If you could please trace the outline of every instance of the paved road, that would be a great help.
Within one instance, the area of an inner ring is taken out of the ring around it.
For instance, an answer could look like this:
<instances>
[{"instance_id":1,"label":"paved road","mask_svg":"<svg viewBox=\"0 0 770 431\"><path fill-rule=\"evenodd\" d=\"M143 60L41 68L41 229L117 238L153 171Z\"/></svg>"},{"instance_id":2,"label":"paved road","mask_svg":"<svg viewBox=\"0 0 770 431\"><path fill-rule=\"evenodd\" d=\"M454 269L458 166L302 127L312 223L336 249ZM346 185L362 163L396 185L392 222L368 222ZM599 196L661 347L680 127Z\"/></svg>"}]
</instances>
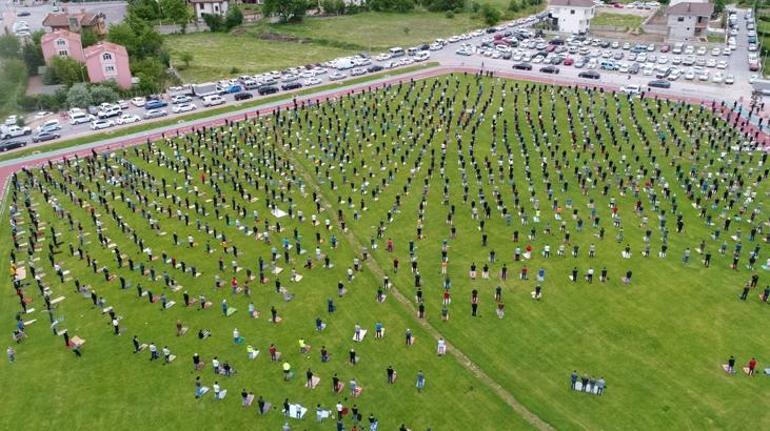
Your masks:
<instances>
[{"instance_id":1,"label":"paved road","mask_svg":"<svg viewBox=\"0 0 770 431\"><path fill-rule=\"evenodd\" d=\"M100 12L106 15L106 25L122 22L126 12L126 2L122 1L105 1L103 2L71 3L60 3L59 8L66 7L70 13L78 13L82 9L90 13L96 13ZM49 13L53 12L54 5L50 4L45 4L29 6L25 6L13 5L11 1L7 0L2 0L0 3L0 16L6 11L13 11L16 15L20 12L29 12L30 16L20 17L14 19L27 21L29 27L32 32L42 29L42 21ZM10 29L14 23L3 22L3 25Z\"/></svg>"}]
</instances>

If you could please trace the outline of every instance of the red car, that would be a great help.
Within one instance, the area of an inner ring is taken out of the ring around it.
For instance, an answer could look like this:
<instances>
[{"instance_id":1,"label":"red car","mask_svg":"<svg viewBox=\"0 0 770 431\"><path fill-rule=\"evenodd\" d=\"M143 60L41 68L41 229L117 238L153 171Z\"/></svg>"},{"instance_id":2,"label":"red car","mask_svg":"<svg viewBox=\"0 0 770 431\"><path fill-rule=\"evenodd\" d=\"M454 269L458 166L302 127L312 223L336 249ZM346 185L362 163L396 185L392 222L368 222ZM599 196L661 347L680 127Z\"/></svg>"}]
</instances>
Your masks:
<instances>
[{"instance_id":1,"label":"red car","mask_svg":"<svg viewBox=\"0 0 770 431\"><path fill-rule=\"evenodd\" d=\"M660 51L662 53L666 53L670 51L670 45L665 44L661 46Z\"/></svg>"},{"instance_id":2,"label":"red car","mask_svg":"<svg viewBox=\"0 0 770 431\"><path fill-rule=\"evenodd\" d=\"M549 53L554 51L556 48L556 46L554 45L548 45L545 49L545 51Z\"/></svg>"},{"instance_id":3,"label":"red car","mask_svg":"<svg viewBox=\"0 0 770 431\"><path fill-rule=\"evenodd\" d=\"M615 2L617 3L612 3L612 6L615 8L624 8L624 5L621 3Z\"/></svg>"},{"instance_id":4,"label":"red car","mask_svg":"<svg viewBox=\"0 0 770 431\"><path fill-rule=\"evenodd\" d=\"M565 66L569 66L574 64L574 59L570 57L566 57L563 62L563 63Z\"/></svg>"}]
</instances>

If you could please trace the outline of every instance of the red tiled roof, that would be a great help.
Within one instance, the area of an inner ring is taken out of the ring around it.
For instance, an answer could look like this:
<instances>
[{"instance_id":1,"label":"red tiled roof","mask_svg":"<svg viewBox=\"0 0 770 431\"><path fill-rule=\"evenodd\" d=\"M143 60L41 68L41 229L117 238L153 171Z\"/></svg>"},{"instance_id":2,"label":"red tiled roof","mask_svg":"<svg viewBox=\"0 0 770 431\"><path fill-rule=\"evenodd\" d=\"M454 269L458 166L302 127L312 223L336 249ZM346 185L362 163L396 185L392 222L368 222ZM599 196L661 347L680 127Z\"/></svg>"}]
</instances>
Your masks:
<instances>
[{"instance_id":1,"label":"red tiled roof","mask_svg":"<svg viewBox=\"0 0 770 431\"><path fill-rule=\"evenodd\" d=\"M62 13L49 13L43 21L43 26L54 27L69 27L69 17L77 17L81 26L95 26L98 20L98 16L90 13L78 13L74 14Z\"/></svg>"}]
</instances>

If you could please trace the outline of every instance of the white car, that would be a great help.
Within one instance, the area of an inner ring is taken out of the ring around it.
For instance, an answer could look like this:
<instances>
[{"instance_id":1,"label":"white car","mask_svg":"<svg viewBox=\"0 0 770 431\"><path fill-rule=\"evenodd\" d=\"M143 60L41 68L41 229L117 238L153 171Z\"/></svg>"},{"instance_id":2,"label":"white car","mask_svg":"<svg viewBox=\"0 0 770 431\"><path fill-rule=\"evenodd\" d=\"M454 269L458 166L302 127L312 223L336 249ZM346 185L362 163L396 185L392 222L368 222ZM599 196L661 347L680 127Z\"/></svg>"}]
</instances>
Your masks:
<instances>
[{"instance_id":1,"label":"white car","mask_svg":"<svg viewBox=\"0 0 770 431\"><path fill-rule=\"evenodd\" d=\"M721 72L716 72L712 77L712 82L716 83L720 83L723 82L724 78L724 77Z\"/></svg>"},{"instance_id":2,"label":"white car","mask_svg":"<svg viewBox=\"0 0 770 431\"><path fill-rule=\"evenodd\" d=\"M194 103L179 103L181 104L177 104L172 107L172 111L175 113L180 113L189 112L194 110L198 108L197 107Z\"/></svg>"},{"instance_id":3,"label":"white car","mask_svg":"<svg viewBox=\"0 0 770 431\"><path fill-rule=\"evenodd\" d=\"M131 103L136 106L138 107L142 107L145 105L146 99L142 97L136 97L132 99L131 98Z\"/></svg>"},{"instance_id":4,"label":"white car","mask_svg":"<svg viewBox=\"0 0 770 431\"><path fill-rule=\"evenodd\" d=\"M11 115L7 117L4 123L4 125L10 126L11 125L16 125L18 120L18 116L16 115Z\"/></svg>"},{"instance_id":5,"label":"white car","mask_svg":"<svg viewBox=\"0 0 770 431\"><path fill-rule=\"evenodd\" d=\"M730 85L734 84L735 80L735 79L734 75L730 74L728 74L724 79L724 83Z\"/></svg>"},{"instance_id":6,"label":"white car","mask_svg":"<svg viewBox=\"0 0 770 431\"><path fill-rule=\"evenodd\" d=\"M710 78L710 73L707 71L703 71L698 77L699 80L704 81L708 81Z\"/></svg>"},{"instance_id":7,"label":"white car","mask_svg":"<svg viewBox=\"0 0 770 431\"><path fill-rule=\"evenodd\" d=\"M620 91L627 94L632 95L640 94L641 92L641 87L638 85L633 84L631 85L624 86L620 88Z\"/></svg>"},{"instance_id":8,"label":"white car","mask_svg":"<svg viewBox=\"0 0 770 431\"><path fill-rule=\"evenodd\" d=\"M715 59L710 59L706 62L706 66L710 68L713 68L717 66L717 63Z\"/></svg>"},{"instance_id":9,"label":"white car","mask_svg":"<svg viewBox=\"0 0 770 431\"><path fill-rule=\"evenodd\" d=\"M366 70L362 68L360 68L356 67L358 68L353 68L351 72L351 76L360 76L365 74L366 72Z\"/></svg>"},{"instance_id":10,"label":"white car","mask_svg":"<svg viewBox=\"0 0 770 431\"><path fill-rule=\"evenodd\" d=\"M431 55L429 51L420 51L422 52L418 52L414 57L414 60L418 62L425 61L429 59ZM499 58L500 55L502 54L498 53L497 52Z\"/></svg>"},{"instance_id":11,"label":"white car","mask_svg":"<svg viewBox=\"0 0 770 431\"><path fill-rule=\"evenodd\" d=\"M91 122L91 128L92 130L96 130L105 129L114 126L114 122L110 120L100 119L99 120L95 120Z\"/></svg>"},{"instance_id":12,"label":"white car","mask_svg":"<svg viewBox=\"0 0 770 431\"><path fill-rule=\"evenodd\" d=\"M373 58L378 61L385 61L390 59L391 57L391 55L387 53L382 53Z\"/></svg>"},{"instance_id":13,"label":"white car","mask_svg":"<svg viewBox=\"0 0 770 431\"><path fill-rule=\"evenodd\" d=\"M322 82L319 78L313 77L307 79L303 82L303 86L313 86L321 84Z\"/></svg>"},{"instance_id":14,"label":"white car","mask_svg":"<svg viewBox=\"0 0 770 431\"><path fill-rule=\"evenodd\" d=\"M181 104L188 103L192 102L192 98L188 96L182 95L174 95L171 100L172 104Z\"/></svg>"},{"instance_id":15,"label":"white car","mask_svg":"<svg viewBox=\"0 0 770 431\"><path fill-rule=\"evenodd\" d=\"M115 123L119 125L128 124L140 121L140 117L134 114L123 114L122 116L118 117L115 121Z\"/></svg>"},{"instance_id":16,"label":"white car","mask_svg":"<svg viewBox=\"0 0 770 431\"><path fill-rule=\"evenodd\" d=\"M223 104L225 103L225 99L218 95L209 95L211 96L207 96L203 97L202 102L204 106L213 106Z\"/></svg>"},{"instance_id":17,"label":"white car","mask_svg":"<svg viewBox=\"0 0 770 431\"><path fill-rule=\"evenodd\" d=\"M337 80L341 80L346 78L348 76L345 74L337 71L330 74L329 75L329 79L333 81Z\"/></svg>"},{"instance_id":18,"label":"white car","mask_svg":"<svg viewBox=\"0 0 770 431\"><path fill-rule=\"evenodd\" d=\"M707 51L706 47L702 46L698 48L696 52L697 54L697 55L701 56L705 55Z\"/></svg>"},{"instance_id":19,"label":"white car","mask_svg":"<svg viewBox=\"0 0 770 431\"><path fill-rule=\"evenodd\" d=\"M716 66L719 69L726 69L728 65L726 61L722 60L723 61L719 61Z\"/></svg>"},{"instance_id":20,"label":"white car","mask_svg":"<svg viewBox=\"0 0 770 431\"><path fill-rule=\"evenodd\" d=\"M116 102L116 105L120 107L122 110L130 108L129 107L129 102L121 99Z\"/></svg>"}]
</instances>

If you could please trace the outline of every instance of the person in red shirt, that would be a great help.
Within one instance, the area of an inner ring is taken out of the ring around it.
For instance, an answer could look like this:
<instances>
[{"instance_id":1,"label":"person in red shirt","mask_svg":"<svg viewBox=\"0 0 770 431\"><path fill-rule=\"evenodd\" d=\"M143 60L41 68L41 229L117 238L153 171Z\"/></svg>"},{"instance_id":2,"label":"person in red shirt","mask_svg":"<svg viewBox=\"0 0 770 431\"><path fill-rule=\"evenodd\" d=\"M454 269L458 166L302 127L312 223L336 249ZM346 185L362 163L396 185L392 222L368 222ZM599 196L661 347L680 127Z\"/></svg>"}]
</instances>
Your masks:
<instances>
[{"instance_id":1,"label":"person in red shirt","mask_svg":"<svg viewBox=\"0 0 770 431\"><path fill-rule=\"evenodd\" d=\"M752 357L748 364L748 375L753 376L757 363L756 359Z\"/></svg>"},{"instance_id":2,"label":"person in red shirt","mask_svg":"<svg viewBox=\"0 0 770 431\"><path fill-rule=\"evenodd\" d=\"M272 362L277 360L277 349L274 344L271 344L269 348L269 351Z\"/></svg>"}]
</instances>

